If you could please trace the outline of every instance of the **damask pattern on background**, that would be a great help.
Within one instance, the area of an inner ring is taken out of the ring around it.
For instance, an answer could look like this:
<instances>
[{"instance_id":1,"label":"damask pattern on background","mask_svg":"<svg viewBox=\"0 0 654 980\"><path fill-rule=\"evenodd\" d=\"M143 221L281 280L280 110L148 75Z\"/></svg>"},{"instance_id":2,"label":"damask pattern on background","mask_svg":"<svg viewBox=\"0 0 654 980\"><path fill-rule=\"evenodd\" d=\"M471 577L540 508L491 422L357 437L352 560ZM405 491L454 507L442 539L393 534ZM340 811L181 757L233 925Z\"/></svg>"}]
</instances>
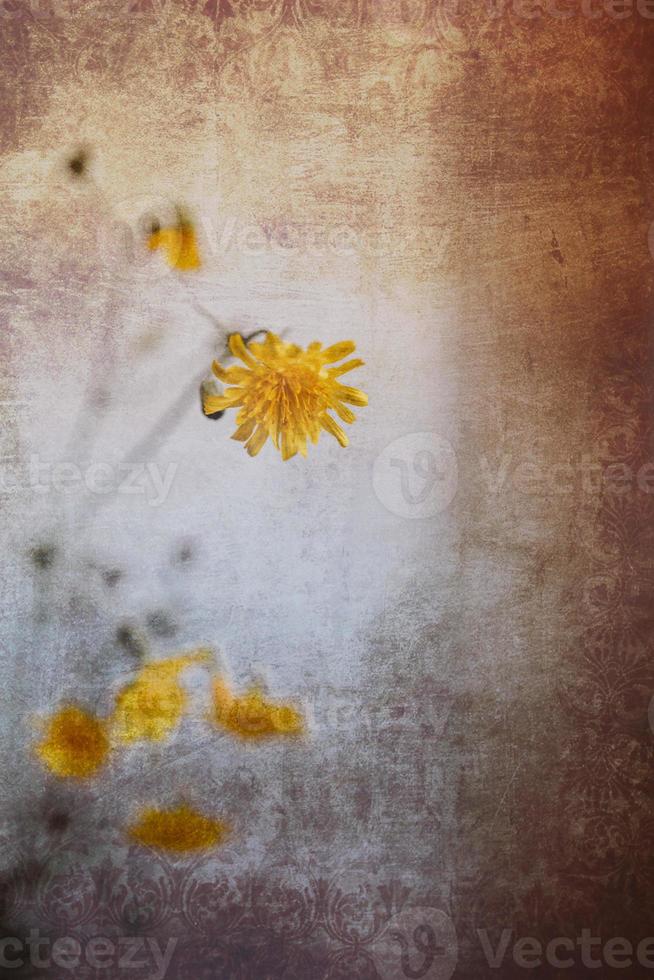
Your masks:
<instances>
[{"instance_id":1,"label":"damask pattern on background","mask_svg":"<svg viewBox=\"0 0 654 980\"><path fill-rule=\"evenodd\" d=\"M561 450L544 449L548 462L590 450L602 467L626 462L634 471L652 459L652 401L648 322L652 273L646 238L651 214L651 26L642 20L522 21L511 8L492 18L483 4L328 0L131 0L116 12L106 3L26 4L3 0L0 131L4 148L25 149L48 104L50 73L86 88L105 78L155 87L173 71L182 93L171 115L233 105L215 124L237 146L238 114L255 106L264 132L272 132L285 112L301 124L316 106L330 110L354 146L364 128L374 176L352 166L351 226L389 239L369 263L373 283L411 278L423 288L435 281L444 226L446 253L434 299L453 316L447 367L460 379L462 485L451 512L464 531L453 586L444 599L422 595L419 582L409 581L369 640L370 704L352 698L356 714L339 750L351 782L303 785L302 772L288 767L278 813L279 839L330 840L347 814L357 843L375 830L388 840L390 872L380 854L330 863L286 853L247 872L239 868L235 843L214 859L170 862L150 852L122 850L105 827L88 827L83 842L65 837L36 863L28 852L6 862L1 895L3 927L77 936L138 934L178 938L172 978L377 978L375 947L392 917L403 908L434 907L450 915L459 938L458 978L489 976L476 933L574 937L584 927L637 940L651 933L654 840L651 701L654 690L652 655L652 496L639 491L577 493L552 507L476 497L477 456L505 438L524 451L542 435L542 413ZM426 161L416 211L384 179L384 150L406 144ZM11 229L0 244L2 297L11 309L24 282ZM492 581L514 566L517 583L507 596L477 601L476 562ZM445 650L460 682L434 675L433 654ZM396 606L416 619L415 635L398 634ZM323 200L305 206L341 215L327 188ZM507 962L502 977L525 975ZM373 707L389 709L377 728ZM402 875L401 854L415 856Z\"/></svg>"},{"instance_id":2,"label":"damask pattern on background","mask_svg":"<svg viewBox=\"0 0 654 980\"><path fill-rule=\"evenodd\" d=\"M375 948L393 915L401 908L429 900L429 896L416 894L396 881L386 881L381 873L374 881L352 868L328 880L307 873L289 864L250 876L234 875L202 858L192 862L171 862L162 857L143 861L143 852L135 849L118 866L114 858L89 866L80 854L77 861L68 854L59 872L35 879L29 898L23 884L7 881L2 894L3 922L20 915L45 936L70 936L83 944L96 935L116 941L122 936L157 936L159 941L176 940L171 976L258 977L263 975L298 977L375 976ZM152 976L152 960L129 973L137 977Z\"/></svg>"}]
</instances>

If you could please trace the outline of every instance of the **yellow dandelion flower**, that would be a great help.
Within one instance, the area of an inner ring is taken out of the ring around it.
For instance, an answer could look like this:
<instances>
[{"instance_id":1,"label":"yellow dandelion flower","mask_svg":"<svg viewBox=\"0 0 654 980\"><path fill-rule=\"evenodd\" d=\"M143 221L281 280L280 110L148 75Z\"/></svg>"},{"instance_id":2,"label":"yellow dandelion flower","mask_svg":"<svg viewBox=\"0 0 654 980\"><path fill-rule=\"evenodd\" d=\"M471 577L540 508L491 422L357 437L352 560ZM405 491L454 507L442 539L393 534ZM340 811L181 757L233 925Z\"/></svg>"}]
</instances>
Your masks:
<instances>
[{"instance_id":1,"label":"yellow dandelion flower","mask_svg":"<svg viewBox=\"0 0 654 980\"><path fill-rule=\"evenodd\" d=\"M108 757L110 746L105 724L93 716L75 706L66 706L49 718L43 740L36 747L36 752L48 769L59 776L84 779L93 775L102 767Z\"/></svg>"},{"instance_id":2,"label":"yellow dandelion flower","mask_svg":"<svg viewBox=\"0 0 654 980\"><path fill-rule=\"evenodd\" d=\"M275 704L266 701L259 687L254 687L240 698L233 695L223 678L215 678L213 684L213 720L215 724L245 739L258 739L277 736L294 736L302 734L304 730L304 721L300 713L292 706Z\"/></svg>"},{"instance_id":3,"label":"yellow dandelion flower","mask_svg":"<svg viewBox=\"0 0 654 980\"><path fill-rule=\"evenodd\" d=\"M345 341L324 349L319 342L314 342L305 350L268 332L265 341L246 344L240 334L232 334L229 339L230 351L246 365L222 368L216 361L211 368L218 379L231 385L219 396L203 392L203 409L207 415L229 408L241 408L235 420L238 427L232 438L246 443L247 454L255 457L269 436L285 461L299 452L306 457L307 439L316 444L322 429L334 436L342 446L348 446L348 439L343 430L327 412L332 411L344 422L352 423L356 417L346 403L361 407L367 405L369 399L362 391L341 384L337 378L364 363L358 358L335 367L327 367L349 356L356 349L353 342Z\"/></svg>"},{"instance_id":4,"label":"yellow dandelion flower","mask_svg":"<svg viewBox=\"0 0 654 980\"><path fill-rule=\"evenodd\" d=\"M190 271L199 269L201 265L194 226L188 218L180 214L176 225L154 230L148 238L148 246L151 251L162 249L168 263L172 268L182 271Z\"/></svg>"},{"instance_id":5,"label":"yellow dandelion flower","mask_svg":"<svg viewBox=\"0 0 654 980\"><path fill-rule=\"evenodd\" d=\"M221 821L206 817L185 804L174 809L162 810L151 808L144 809L136 822L127 830L131 840L146 846L180 853L208 849L222 842L229 832L229 828Z\"/></svg>"},{"instance_id":6,"label":"yellow dandelion flower","mask_svg":"<svg viewBox=\"0 0 654 980\"><path fill-rule=\"evenodd\" d=\"M187 704L187 695L179 680L179 674L190 665L209 662L212 658L209 651L201 650L194 653L146 664L134 680L124 687L118 694L112 721L112 732L120 741L129 742L140 740L161 740L168 736L178 723Z\"/></svg>"}]
</instances>

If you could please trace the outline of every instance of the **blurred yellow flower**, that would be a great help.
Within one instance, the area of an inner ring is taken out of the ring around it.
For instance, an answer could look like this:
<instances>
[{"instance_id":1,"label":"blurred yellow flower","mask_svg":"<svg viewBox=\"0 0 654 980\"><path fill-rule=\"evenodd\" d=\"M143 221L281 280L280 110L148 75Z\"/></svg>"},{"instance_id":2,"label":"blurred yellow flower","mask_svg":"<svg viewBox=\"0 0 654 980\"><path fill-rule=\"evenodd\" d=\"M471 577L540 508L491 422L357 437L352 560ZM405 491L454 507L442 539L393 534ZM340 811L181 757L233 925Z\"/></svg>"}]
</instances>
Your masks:
<instances>
[{"instance_id":1,"label":"blurred yellow flower","mask_svg":"<svg viewBox=\"0 0 654 980\"><path fill-rule=\"evenodd\" d=\"M181 717L187 702L187 695L179 680L179 674L186 668L194 664L211 662L213 658L209 651L201 650L186 655L146 664L135 679L123 688L118 694L112 721L113 734L121 741L128 742L139 740L162 740L174 729Z\"/></svg>"},{"instance_id":2,"label":"blurred yellow flower","mask_svg":"<svg viewBox=\"0 0 654 980\"><path fill-rule=\"evenodd\" d=\"M175 809L163 810L149 808L142 811L137 822L129 828L128 833L132 840L146 846L180 853L208 849L222 842L230 830L223 822L203 816L184 803Z\"/></svg>"},{"instance_id":3,"label":"blurred yellow flower","mask_svg":"<svg viewBox=\"0 0 654 980\"><path fill-rule=\"evenodd\" d=\"M307 439L316 444L322 429L334 436L342 446L348 446L348 439L343 430L327 412L334 411L343 422L352 423L356 415L345 405L366 406L369 400L361 390L343 385L337 380L341 375L364 364L359 358L336 367L327 366L348 357L356 348L353 342L345 341L324 349L319 342L311 343L306 350L283 341L274 334L268 333L264 343L250 342L247 346L240 334L232 334L229 339L230 351L246 365L224 368L216 361L212 367L216 378L231 385L221 395L203 394L203 409L207 415L229 408L241 408L235 420L238 427L232 438L245 442L248 454L255 457L269 436L285 461L299 452L306 457Z\"/></svg>"},{"instance_id":4,"label":"blurred yellow flower","mask_svg":"<svg viewBox=\"0 0 654 980\"><path fill-rule=\"evenodd\" d=\"M223 678L213 678L213 720L215 724L245 739L258 739L277 736L293 736L302 734L304 730L304 721L300 713L291 706L274 704L265 700L260 689L255 687L241 697L234 696Z\"/></svg>"},{"instance_id":5,"label":"blurred yellow flower","mask_svg":"<svg viewBox=\"0 0 654 980\"><path fill-rule=\"evenodd\" d=\"M105 724L93 716L73 705L61 709L48 720L43 740L36 747L36 752L49 770L61 777L86 778L96 773L105 762L109 754L110 746Z\"/></svg>"},{"instance_id":6,"label":"blurred yellow flower","mask_svg":"<svg viewBox=\"0 0 654 980\"><path fill-rule=\"evenodd\" d=\"M182 271L190 271L199 269L201 265L194 226L188 218L180 214L176 225L155 230L151 233L148 239L148 246L150 250L162 249L168 263L172 268Z\"/></svg>"}]
</instances>

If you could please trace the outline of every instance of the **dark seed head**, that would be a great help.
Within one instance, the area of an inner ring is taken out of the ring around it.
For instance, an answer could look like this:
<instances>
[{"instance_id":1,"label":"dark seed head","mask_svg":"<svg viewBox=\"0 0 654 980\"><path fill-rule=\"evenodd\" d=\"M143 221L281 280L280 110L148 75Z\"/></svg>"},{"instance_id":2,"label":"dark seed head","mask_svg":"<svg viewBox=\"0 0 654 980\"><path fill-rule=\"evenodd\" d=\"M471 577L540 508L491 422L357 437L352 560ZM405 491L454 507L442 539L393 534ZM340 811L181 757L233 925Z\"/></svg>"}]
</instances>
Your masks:
<instances>
[{"instance_id":1,"label":"dark seed head","mask_svg":"<svg viewBox=\"0 0 654 980\"><path fill-rule=\"evenodd\" d=\"M114 569L106 569L102 574L103 580L109 588L114 588L120 581L123 577L123 572L119 569L112 568Z\"/></svg>"},{"instance_id":2,"label":"dark seed head","mask_svg":"<svg viewBox=\"0 0 654 980\"><path fill-rule=\"evenodd\" d=\"M88 169L89 157L87 151L81 149L67 160L67 166L71 175L76 178L84 176Z\"/></svg>"},{"instance_id":3,"label":"dark seed head","mask_svg":"<svg viewBox=\"0 0 654 980\"><path fill-rule=\"evenodd\" d=\"M192 543L188 541L181 543L175 555L175 561L181 564L189 564L194 559L194 549Z\"/></svg>"},{"instance_id":4,"label":"dark seed head","mask_svg":"<svg viewBox=\"0 0 654 980\"><path fill-rule=\"evenodd\" d=\"M50 569L53 565L56 558L57 550L55 546L51 544L45 544L34 547L30 554L31 559L35 567L40 571Z\"/></svg>"},{"instance_id":5,"label":"dark seed head","mask_svg":"<svg viewBox=\"0 0 654 980\"><path fill-rule=\"evenodd\" d=\"M144 657L146 652L145 645L143 641L135 630L129 624L121 624L116 631L116 640L121 647L128 653L135 658L140 658Z\"/></svg>"}]
</instances>

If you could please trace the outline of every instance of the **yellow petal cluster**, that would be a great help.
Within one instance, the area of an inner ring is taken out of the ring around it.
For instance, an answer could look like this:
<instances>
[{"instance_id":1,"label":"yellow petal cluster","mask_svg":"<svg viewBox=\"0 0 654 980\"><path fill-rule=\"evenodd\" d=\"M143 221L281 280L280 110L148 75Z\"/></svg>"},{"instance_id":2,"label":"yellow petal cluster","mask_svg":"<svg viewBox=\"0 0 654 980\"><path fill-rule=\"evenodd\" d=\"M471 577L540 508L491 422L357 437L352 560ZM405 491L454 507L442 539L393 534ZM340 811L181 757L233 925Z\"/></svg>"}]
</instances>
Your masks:
<instances>
[{"instance_id":1,"label":"yellow petal cluster","mask_svg":"<svg viewBox=\"0 0 654 980\"><path fill-rule=\"evenodd\" d=\"M213 721L217 726L245 739L259 739L277 736L294 736L302 734L304 730L304 721L300 713L290 705L276 704L267 701L258 687L254 687L240 698L233 694L223 678L219 677L213 680Z\"/></svg>"},{"instance_id":2,"label":"yellow petal cluster","mask_svg":"<svg viewBox=\"0 0 654 980\"><path fill-rule=\"evenodd\" d=\"M107 761L113 742L158 741L168 736L179 722L187 703L187 695L180 682L180 673L194 664L214 662L210 651L202 649L165 660L145 664L134 679L119 691L112 715L106 720L101 720L73 705L64 706L47 720L41 741L36 745L36 752L46 767L58 776L84 779L96 774ZM269 701L259 687L253 687L241 696L235 695L223 677L214 677L212 684L212 720L215 726L243 739L254 740L283 736L298 736L305 731L304 719L298 710L291 705ZM129 837L137 843L178 853L205 850L221 843L229 832L229 827L221 821L203 815L185 804L172 809L145 808L128 830Z\"/></svg>"},{"instance_id":3,"label":"yellow petal cluster","mask_svg":"<svg viewBox=\"0 0 654 980\"><path fill-rule=\"evenodd\" d=\"M110 743L104 723L76 706L65 706L57 712L48 720L43 740L36 747L36 752L46 767L58 776L82 779L94 775L103 765L107 759L110 748Z\"/></svg>"},{"instance_id":4,"label":"yellow petal cluster","mask_svg":"<svg viewBox=\"0 0 654 980\"><path fill-rule=\"evenodd\" d=\"M229 832L227 825L220 821L206 817L184 803L175 809L161 810L150 808L143 810L138 819L128 830L131 840L146 846L180 853L205 850L221 843Z\"/></svg>"},{"instance_id":5,"label":"yellow petal cluster","mask_svg":"<svg viewBox=\"0 0 654 980\"><path fill-rule=\"evenodd\" d=\"M199 269L201 265L194 225L186 217L180 217L176 225L155 230L151 233L148 239L148 246L151 251L161 249L165 256L167 263L173 268L180 271L191 271Z\"/></svg>"},{"instance_id":6,"label":"yellow petal cluster","mask_svg":"<svg viewBox=\"0 0 654 980\"><path fill-rule=\"evenodd\" d=\"M146 664L135 679L119 692L112 720L112 732L119 741L130 742L145 740L160 741L169 735L179 722L187 702L187 695L179 680L179 675L185 668L198 663L205 663L213 659L208 651L201 650L194 653Z\"/></svg>"},{"instance_id":7,"label":"yellow petal cluster","mask_svg":"<svg viewBox=\"0 0 654 980\"><path fill-rule=\"evenodd\" d=\"M232 438L245 443L248 454L255 457L269 437L285 461L299 452L306 457L308 440L315 444L321 432L326 431L337 439L341 446L348 446L348 439L342 428L328 412L333 411L343 422L352 423L356 417L347 405L366 406L369 400L361 390L341 384L338 377L364 364L360 359L353 359L339 366L330 367L353 353L356 345L351 341L345 341L324 349L319 342L311 343L306 350L282 340L269 332L262 343L252 341L246 344L240 334L232 334L229 339L230 351L244 364L224 368L216 361L211 368L218 379L229 385L222 395L203 394L203 408L206 415L230 408L239 408L236 420L237 428Z\"/></svg>"}]
</instances>

